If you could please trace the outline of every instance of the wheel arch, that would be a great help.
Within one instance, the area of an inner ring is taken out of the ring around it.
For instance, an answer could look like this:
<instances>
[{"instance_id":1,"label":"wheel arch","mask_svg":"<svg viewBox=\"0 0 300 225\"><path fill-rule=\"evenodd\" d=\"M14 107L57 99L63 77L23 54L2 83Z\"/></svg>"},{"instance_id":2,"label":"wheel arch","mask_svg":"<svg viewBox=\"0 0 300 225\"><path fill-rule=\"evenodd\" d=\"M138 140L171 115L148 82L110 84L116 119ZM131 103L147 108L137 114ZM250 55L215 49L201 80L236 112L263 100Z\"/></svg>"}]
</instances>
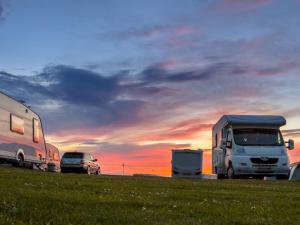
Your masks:
<instances>
[{"instance_id":1,"label":"wheel arch","mask_svg":"<svg viewBox=\"0 0 300 225\"><path fill-rule=\"evenodd\" d=\"M20 154L22 156L24 161L25 161L26 157L25 159L25 154L23 150L21 149L19 149L16 154L16 160Z\"/></svg>"}]
</instances>

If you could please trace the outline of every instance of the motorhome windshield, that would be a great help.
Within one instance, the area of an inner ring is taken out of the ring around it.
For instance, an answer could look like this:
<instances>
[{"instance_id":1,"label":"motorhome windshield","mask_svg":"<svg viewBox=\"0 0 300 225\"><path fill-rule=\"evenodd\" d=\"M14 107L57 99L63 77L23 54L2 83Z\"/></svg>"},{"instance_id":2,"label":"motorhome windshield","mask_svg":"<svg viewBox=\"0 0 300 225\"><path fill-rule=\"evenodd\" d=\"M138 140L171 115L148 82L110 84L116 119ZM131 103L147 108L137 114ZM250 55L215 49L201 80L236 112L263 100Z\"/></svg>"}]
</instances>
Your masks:
<instances>
[{"instance_id":1,"label":"motorhome windshield","mask_svg":"<svg viewBox=\"0 0 300 225\"><path fill-rule=\"evenodd\" d=\"M280 146L284 145L283 139L281 133L278 129L264 129L250 128L252 129L246 128L248 129L235 129L233 130L235 143L238 145L245 146Z\"/></svg>"}]
</instances>

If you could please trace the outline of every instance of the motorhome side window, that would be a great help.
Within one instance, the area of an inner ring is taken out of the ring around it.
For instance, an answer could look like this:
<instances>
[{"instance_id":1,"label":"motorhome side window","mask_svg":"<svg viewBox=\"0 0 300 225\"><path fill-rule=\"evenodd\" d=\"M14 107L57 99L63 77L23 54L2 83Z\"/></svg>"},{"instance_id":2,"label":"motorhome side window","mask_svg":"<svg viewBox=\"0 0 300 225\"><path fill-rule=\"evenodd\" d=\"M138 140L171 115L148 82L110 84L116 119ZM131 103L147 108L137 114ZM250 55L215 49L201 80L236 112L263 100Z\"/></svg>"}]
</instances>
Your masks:
<instances>
[{"instance_id":1,"label":"motorhome side window","mask_svg":"<svg viewBox=\"0 0 300 225\"><path fill-rule=\"evenodd\" d=\"M11 113L11 118L10 125L11 131L19 134L23 135L25 130L24 125L24 120L21 118L12 114Z\"/></svg>"},{"instance_id":2,"label":"motorhome side window","mask_svg":"<svg viewBox=\"0 0 300 225\"><path fill-rule=\"evenodd\" d=\"M229 141L232 141L231 132L232 131L228 130L227 135L227 139L225 140Z\"/></svg>"},{"instance_id":3,"label":"motorhome side window","mask_svg":"<svg viewBox=\"0 0 300 225\"><path fill-rule=\"evenodd\" d=\"M40 139L40 128L39 121L37 119L33 119L33 140L35 143L39 143Z\"/></svg>"},{"instance_id":4,"label":"motorhome side window","mask_svg":"<svg viewBox=\"0 0 300 225\"><path fill-rule=\"evenodd\" d=\"M218 143L218 136L216 132L214 139L214 145L213 143L214 146L212 147L217 147Z\"/></svg>"}]
</instances>

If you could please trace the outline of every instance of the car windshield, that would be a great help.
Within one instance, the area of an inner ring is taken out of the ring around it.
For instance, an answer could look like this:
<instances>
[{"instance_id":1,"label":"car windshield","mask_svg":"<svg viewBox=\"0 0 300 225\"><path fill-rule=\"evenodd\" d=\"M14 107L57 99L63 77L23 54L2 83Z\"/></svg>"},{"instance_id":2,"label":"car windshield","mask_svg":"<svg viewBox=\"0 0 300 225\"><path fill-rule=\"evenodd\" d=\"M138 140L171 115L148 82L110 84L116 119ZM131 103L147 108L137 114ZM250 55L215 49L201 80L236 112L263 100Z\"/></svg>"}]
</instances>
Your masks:
<instances>
[{"instance_id":1,"label":"car windshield","mask_svg":"<svg viewBox=\"0 0 300 225\"><path fill-rule=\"evenodd\" d=\"M283 139L281 133L278 129L256 129L250 128L252 129L235 129L233 130L235 143L238 145L245 146L281 146L284 144Z\"/></svg>"},{"instance_id":2,"label":"car windshield","mask_svg":"<svg viewBox=\"0 0 300 225\"><path fill-rule=\"evenodd\" d=\"M83 158L83 153L65 153L63 156L63 158Z\"/></svg>"}]
</instances>

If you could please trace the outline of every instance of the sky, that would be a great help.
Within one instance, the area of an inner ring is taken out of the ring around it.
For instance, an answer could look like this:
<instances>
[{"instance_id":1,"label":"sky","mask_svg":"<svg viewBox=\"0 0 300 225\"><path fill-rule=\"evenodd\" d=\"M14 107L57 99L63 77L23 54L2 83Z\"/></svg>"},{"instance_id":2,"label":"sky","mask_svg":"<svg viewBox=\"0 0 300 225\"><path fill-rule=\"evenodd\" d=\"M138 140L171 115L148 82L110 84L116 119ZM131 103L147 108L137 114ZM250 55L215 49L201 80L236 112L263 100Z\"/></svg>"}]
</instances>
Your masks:
<instances>
[{"instance_id":1,"label":"sky","mask_svg":"<svg viewBox=\"0 0 300 225\"><path fill-rule=\"evenodd\" d=\"M168 0L162 1L130 0L126 1L108 0L76 0L0 0L0 90L14 97L25 101L41 116L47 141L57 145L63 151L84 151L93 153L99 159L103 173L122 174L122 164L125 164L125 174L146 173L170 176L171 149L183 148L204 149L204 172L210 172L211 158L211 128L222 115L227 114L284 115L288 124L283 128L285 140L294 139L296 143L296 149L289 152L291 162L300 161L300 28L300 0Z\"/></svg>"}]
</instances>

